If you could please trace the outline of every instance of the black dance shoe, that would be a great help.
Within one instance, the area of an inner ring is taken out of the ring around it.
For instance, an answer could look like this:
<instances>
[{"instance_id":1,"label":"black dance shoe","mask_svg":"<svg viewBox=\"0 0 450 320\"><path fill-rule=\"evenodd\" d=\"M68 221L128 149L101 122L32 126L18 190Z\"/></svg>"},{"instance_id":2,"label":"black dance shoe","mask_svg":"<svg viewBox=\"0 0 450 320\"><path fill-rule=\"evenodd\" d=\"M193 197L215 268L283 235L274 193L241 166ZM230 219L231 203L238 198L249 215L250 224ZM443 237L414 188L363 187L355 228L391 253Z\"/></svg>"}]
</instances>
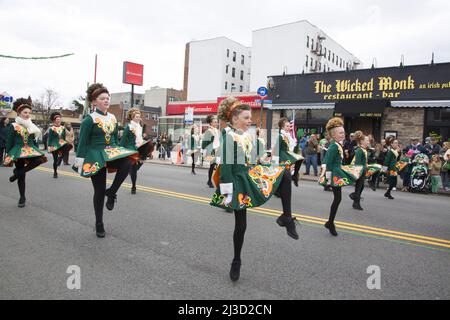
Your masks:
<instances>
[{"instance_id":1,"label":"black dance shoe","mask_svg":"<svg viewBox=\"0 0 450 320\"><path fill-rule=\"evenodd\" d=\"M369 182L369 187L374 191L376 191L376 186L374 182Z\"/></svg>"},{"instance_id":2,"label":"black dance shoe","mask_svg":"<svg viewBox=\"0 0 450 320\"><path fill-rule=\"evenodd\" d=\"M289 236L294 239L297 240L299 239L299 236L296 230L295 221L296 223L296 218L294 217L287 217L283 215L276 220L276 221L278 225L282 227L286 227L287 232L288 236Z\"/></svg>"},{"instance_id":3,"label":"black dance shoe","mask_svg":"<svg viewBox=\"0 0 450 320\"><path fill-rule=\"evenodd\" d=\"M17 180L19 175L17 168L16 167L13 171L13 175L9 178L9 180L11 183Z\"/></svg>"},{"instance_id":4,"label":"black dance shoe","mask_svg":"<svg viewBox=\"0 0 450 320\"><path fill-rule=\"evenodd\" d=\"M19 200L18 205L19 208L21 208L25 207L26 202L26 198L22 198L22 196Z\"/></svg>"},{"instance_id":5,"label":"black dance shoe","mask_svg":"<svg viewBox=\"0 0 450 320\"><path fill-rule=\"evenodd\" d=\"M299 175L300 174L297 174L292 176L292 181L293 181L295 186L298 187Z\"/></svg>"},{"instance_id":6,"label":"black dance shoe","mask_svg":"<svg viewBox=\"0 0 450 320\"><path fill-rule=\"evenodd\" d=\"M106 235L103 223L97 223L95 228L96 230L96 236L99 238L105 238L105 233Z\"/></svg>"},{"instance_id":7,"label":"black dance shoe","mask_svg":"<svg viewBox=\"0 0 450 320\"><path fill-rule=\"evenodd\" d=\"M233 260L230 271L230 279L234 282L238 281L240 277L241 260Z\"/></svg>"},{"instance_id":8,"label":"black dance shoe","mask_svg":"<svg viewBox=\"0 0 450 320\"><path fill-rule=\"evenodd\" d=\"M212 182L210 181L208 181L207 184L209 187L210 188L214 188L214 186Z\"/></svg>"},{"instance_id":9,"label":"black dance shoe","mask_svg":"<svg viewBox=\"0 0 450 320\"><path fill-rule=\"evenodd\" d=\"M384 196L389 199L392 200L394 199L391 195L390 193L385 193Z\"/></svg>"},{"instance_id":10,"label":"black dance shoe","mask_svg":"<svg viewBox=\"0 0 450 320\"><path fill-rule=\"evenodd\" d=\"M131 194L135 195L136 193L136 188L132 188L131 190Z\"/></svg>"},{"instance_id":11,"label":"black dance shoe","mask_svg":"<svg viewBox=\"0 0 450 320\"><path fill-rule=\"evenodd\" d=\"M196 173L193 169L191 172L192 175L196 175Z\"/></svg>"},{"instance_id":12,"label":"black dance shoe","mask_svg":"<svg viewBox=\"0 0 450 320\"><path fill-rule=\"evenodd\" d=\"M337 234L334 223L332 223L329 221L324 225L328 230L329 228L329 232L334 236L338 236L338 232Z\"/></svg>"},{"instance_id":13,"label":"black dance shoe","mask_svg":"<svg viewBox=\"0 0 450 320\"><path fill-rule=\"evenodd\" d=\"M354 201L355 199L355 193L354 192L350 194L349 195L350 199Z\"/></svg>"},{"instance_id":14,"label":"black dance shoe","mask_svg":"<svg viewBox=\"0 0 450 320\"><path fill-rule=\"evenodd\" d=\"M360 203L355 201L353 204L353 209L362 211L363 209L360 204Z\"/></svg>"},{"instance_id":15,"label":"black dance shoe","mask_svg":"<svg viewBox=\"0 0 450 320\"><path fill-rule=\"evenodd\" d=\"M112 194L110 194L109 189L106 192L107 201L106 202L106 208L111 211L114 209L115 202L117 202L117 196Z\"/></svg>"},{"instance_id":16,"label":"black dance shoe","mask_svg":"<svg viewBox=\"0 0 450 320\"><path fill-rule=\"evenodd\" d=\"M58 178L58 174L56 173L54 173L53 178L56 179Z\"/></svg>"}]
</instances>

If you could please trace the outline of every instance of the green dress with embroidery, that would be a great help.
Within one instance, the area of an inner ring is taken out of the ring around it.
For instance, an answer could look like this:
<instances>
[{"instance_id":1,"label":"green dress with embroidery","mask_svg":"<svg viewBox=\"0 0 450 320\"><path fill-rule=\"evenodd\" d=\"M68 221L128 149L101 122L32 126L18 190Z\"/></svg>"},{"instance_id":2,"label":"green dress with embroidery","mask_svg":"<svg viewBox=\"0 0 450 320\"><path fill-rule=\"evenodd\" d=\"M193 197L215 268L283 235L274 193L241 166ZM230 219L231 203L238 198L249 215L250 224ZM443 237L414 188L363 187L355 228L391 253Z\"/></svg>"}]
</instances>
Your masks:
<instances>
[{"instance_id":1,"label":"green dress with embroidery","mask_svg":"<svg viewBox=\"0 0 450 320\"><path fill-rule=\"evenodd\" d=\"M218 129L215 130L211 127L204 133L201 146L202 149L206 150L205 159L211 163L215 163L216 150L214 147L214 143L215 135L218 134Z\"/></svg>"},{"instance_id":2,"label":"green dress with embroidery","mask_svg":"<svg viewBox=\"0 0 450 320\"><path fill-rule=\"evenodd\" d=\"M79 142L77 150L77 158L83 158L83 163L81 168L72 167L75 171L80 172L81 176L86 177L90 177L98 173L102 168L107 167L108 162L127 157L131 157L134 161L138 159L138 152L135 150L131 150L118 145L118 127L116 119L114 115L110 113L104 114L101 111L97 110L85 118L82 122L80 130ZM110 168L108 172L114 172L117 170Z\"/></svg>"},{"instance_id":3,"label":"green dress with embroidery","mask_svg":"<svg viewBox=\"0 0 450 320\"><path fill-rule=\"evenodd\" d=\"M289 140L286 136L280 133L278 137L278 144L275 146L278 148L279 156L279 160L280 164L286 164L288 165L293 164L298 161L304 159L303 156L302 156L291 151L290 152Z\"/></svg>"},{"instance_id":4,"label":"green dress with embroidery","mask_svg":"<svg viewBox=\"0 0 450 320\"><path fill-rule=\"evenodd\" d=\"M6 148L6 154L3 165L7 166L11 166L19 159L26 159L38 157L43 157L43 163L47 161L44 152L41 151L35 140L35 135L33 134L30 135L25 127L17 123L13 123L8 126Z\"/></svg>"},{"instance_id":5,"label":"green dress with embroidery","mask_svg":"<svg viewBox=\"0 0 450 320\"><path fill-rule=\"evenodd\" d=\"M66 141L66 131L65 127L61 126L52 126L49 128L48 145L48 152L52 153L53 152L57 151L62 147L67 144L68 144L68 141ZM71 144L69 151L72 147Z\"/></svg>"},{"instance_id":6,"label":"green dress with embroidery","mask_svg":"<svg viewBox=\"0 0 450 320\"><path fill-rule=\"evenodd\" d=\"M220 164L216 172L219 176L219 184L210 204L214 206L227 209L240 210L260 206L267 202L278 188L284 175L285 169L283 166L266 165L255 165L253 158L256 158L256 151L254 144L250 135L228 127L222 130L220 145ZM226 195L221 194L220 184L232 185L232 200L227 206L224 202Z\"/></svg>"},{"instance_id":7,"label":"green dress with embroidery","mask_svg":"<svg viewBox=\"0 0 450 320\"><path fill-rule=\"evenodd\" d=\"M136 145L136 131L131 128L130 124L127 124L123 132L122 137L119 144L120 146L130 150L134 150L137 151L142 147L151 141L149 140L144 140L142 144L138 147Z\"/></svg>"},{"instance_id":8,"label":"green dress with embroidery","mask_svg":"<svg viewBox=\"0 0 450 320\"><path fill-rule=\"evenodd\" d=\"M386 171L387 176L394 177L398 176L399 169L397 160L399 155L398 156L398 152L392 149L389 149L386 155L384 162L384 166L387 167L387 173Z\"/></svg>"},{"instance_id":9,"label":"green dress with embroidery","mask_svg":"<svg viewBox=\"0 0 450 320\"><path fill-rule=\"evenodd\" d=\"M326 172L331 172L331 178L330 185L333 187L341 187L353 184L359 179L363 172L363 165L342 165L343 155L344 154L342 146L338 142L332 141L329 147L325 157L324 162L326 165L326 170L322 172L319 182L322 186L327 184Z\"/></svg>"}]
</instances>

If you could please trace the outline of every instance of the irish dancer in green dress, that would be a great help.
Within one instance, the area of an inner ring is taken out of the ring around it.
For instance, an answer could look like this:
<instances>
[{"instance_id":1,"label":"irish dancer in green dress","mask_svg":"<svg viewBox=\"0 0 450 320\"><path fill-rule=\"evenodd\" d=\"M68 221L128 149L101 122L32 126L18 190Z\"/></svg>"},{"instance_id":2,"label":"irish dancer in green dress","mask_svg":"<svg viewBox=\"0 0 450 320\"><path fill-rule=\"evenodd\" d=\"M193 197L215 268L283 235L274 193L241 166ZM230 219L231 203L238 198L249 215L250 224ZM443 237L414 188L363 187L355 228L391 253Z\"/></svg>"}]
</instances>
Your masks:
<instances>
[{"instance_id":1,"label":"irish dancer in green dress","mask_svg":"<svg viewBox=\"0 0 450 320\"><path fill-rule=\"evenodd\" d=\"M107 197L106 206L108 210L113 210L117 198L116 194L121 185L128 175L131 167L137 160L139 153L135 150L130 150L118 145L118 127L116 119L114 115L108 112L110 95L106 87L101 84L94 84L89 87L87 91L87 100L95 107L95 111L86 117L81 124L77 156L73 168L79 172L82 177L91 178L94 189L93 201L94 205L96 220L96 233L98 238L105 238L105 231L103 221L103 211L105 196ZM113 183L108 190L106 184L107 171L116 173Z\"/></svg>"},{"instance_id":2,"label":"irish dancer in green dress","mask_svg":"<svg viewBox=\"0 0 450 320\"><path fill-rule=\"evenodd\" d=\"M283 214L277 220L278 224L286 228L289 236L298 239L294 218L291 214L291 176L284 166L256 165L252 158L257 158L252 137L248 132L252 122L250 105L242 104L234 98L227 98L219 105L219 119L227 122L229 126L222 130L221 134L219 167L215 176L215 183L218 187L210 204L222 208L229 208L234 210L235 220L235 227L233 236L234 248L234 257L231 265L230 274L231 281L237 281L240 275L241 259L241 250L243 245L247 222L247 208L259 207L269 200L275 191L279 188L283 207ZM260 158L261 162L271 162L267 159Z\"/></svg>"},{"instance_id":3,"label":"irish dancer in green dress","mask_svg":"<svg viewBox=\"0 0 450 320\"><path fill-rule=\"evenodd\" d=\"M22 208L25 207L26 201L25 193L26 187L25 178L26 180L26 173L32 170L43 163L47 162L45 155L40 149L36 141L42 134L40 129L31 121L32 103L30 99L19 98L13 103L13 109L17 114L15 122L9 125L7 130L6 155L4 162L4 166L11 166L16 165L12 175L9 179L11 183L17 180L20 196L18 207Z\"/></svg>"},{"instance_id":4,"label":"irish dancer in green dress","mask_svg":"<svg viewBox=\"0 0 450 320\"><path fill-rule=\"evenodd\" d=\"M330 210L329 220L326 222L325 226L333 236L338 236L334 223L338 208L342 198L342 187L352 184L360 178L363 170L362 166L353 165L343 166L342 163L344 156L344 152L342 144L345 138L344 122L339 118L334 118L329 120L326 126L326 129L332 139L325 157L321 175L319 183L323 185L330 185L332 189L334 197Z\"/></svg>"},{"instance_id":5,"label":"irish dancer in green dress","mask_svg":"<svg viewBox=\"0 0 450 320\"><path fill-rule=\"evenodd\" d=\"M279 133L277 148L279 160L280 164L284 164L289 171L292 166L294 166L294 173L292 176L292 180L297 188L298 186L299 176L299 172L303 159L304 159L302 155L294 153L293 151L296 145L296 140L291 136L290 131L292 130L290 120L284 117L279 120L278 124L280 131L280 135Z\"/></svg>"},{"instance_id":6,"label":"irish dancer in green dress","mask_svg":"<svg viewBox=\"0 0 450 320\"><path fill-rule=\"evenodd\" d=\"M48 145L48 152L53 155L53 165L54 173L53 177L58 178L57 168L60 166L63 160L70 151L72 149L72 145L66 140L66 131L65 127L61 125L62 116L60 112L54 112L50 115L50 119L54 124L49 128Z\"/></svg>"},{"instance_id":7,"label":"irish dancer in green dress","mask_svg":"<svg viewBox=\"0 0 450 320\"><path fill-rule=\"evenodd\" d=\"M385 139L386 147L387 145L388 149L384 162L383 172L387 175L388 179L389 186L387 191L384 196L392 201L394 199L391 194L392 189L397 186L397 180L398 172L397 163L399 158L398 141L394 136L390 136Z\"/></svg>"},{"instance_id":8,"label":"irish dancer in green dress","mask_svg":"<svg viewBox=\"0 0 450 320\"><path fill-rule=\"evenodd\" d=\"M208 115L205 121L209 124L209 128L205 132L203 136L202 143L202 147L205 151L205 159L210 162L210 167L208 173L208 179L207 184L210 188L214 188L212 180L213 173L216 167L216 156L217 150L220 145L220 140L218 128L218 122L217 117L212 115Z\"/></svg>"},{"instance_id":9,"label":"irish dancer in green dress","mask_svg":"<svg viewBox=\"0 0 450 320\"><path fill-rule=\"evenodd\" d=\"M134 150L139 152L139 160L135 164L131 166L130 173L130 177L132 181L132 185L131 194L136 194L136 190L137 172L143 164L143 159L147 156L149 152L151 147L150 140L143 140L143 129L140 123L141 119L141 114L140 110L136 108L133 108L128 111L127 116L129 123L125 127L120 143L121 146L130 150Z\"/></svg>"},{"instance_id":10,"label":"irish dancer in green dress","mask_svg":"<svg viewBox=\"0 0 450 320\"><path fill-rule=\"evenodd\" d=\"M191 157L192 161L191 168L191 174L196 175L195 169L195 165L197 160L200 155L200 148L201 150L200 141L199 128L195 125L193 125L191 129L190 133L186 142L188 143L188 150L186 154Z\"/></svg>"}]
</instances>

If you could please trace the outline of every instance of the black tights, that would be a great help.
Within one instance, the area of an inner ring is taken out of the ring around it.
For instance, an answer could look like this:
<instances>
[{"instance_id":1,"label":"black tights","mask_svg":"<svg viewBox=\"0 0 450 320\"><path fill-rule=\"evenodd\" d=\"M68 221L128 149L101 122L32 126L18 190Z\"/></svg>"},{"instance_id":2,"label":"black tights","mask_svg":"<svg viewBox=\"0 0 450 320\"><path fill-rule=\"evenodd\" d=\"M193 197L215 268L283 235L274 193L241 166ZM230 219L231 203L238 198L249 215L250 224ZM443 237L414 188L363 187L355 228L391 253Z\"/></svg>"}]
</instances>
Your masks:
<instances>
[{"instance_id":1,"label":"black tights","mask_svg":"<svg viewBox=\"0 0 450 320\"><path fill-rule=\"evenodd\" d=\"M195 170L195 153L192 153L191 158L192 156L192 172L196 171Z\"/></svg>"},{"instance_id":2,"label":"black tights","mask_svg":"<svg viewBox=\"0 0 450 320\"><path fill-rule=\"evenodd\" d=\"M63 146L58 150L53 152L52 151L53 159L53 166L54 172L56 175L57 171L57 168L66 157L66 155L68 160L68 158L69 152L71 148L71 145L67 144Z\"/></svg>"},{"instance_id":3,"label":"black tights","mask_svg":"<svg viewBox=\"0 0 450 320\"><path fill-rule=\"evenodd\" d=\"M106 186L107 168L103 167L98 173L91 177L91 179L94 189L94 193L93 200L96 219L96 223L103 223L103 210L106 192ZM108 167L111 168L117 169L115 177L111 186L108 190L108 193L114 196L128 175L130 168L132 164L131 159L127 158L121 158L107 163Z\"/></svg>"},{"instance_id":4,"label":"black tights","mask_svg":"<svg viewBox=\"0 0 450 320\"><path fill-rule=\"evenodd\" d=\"M132 189L136 189L137 176L137 172L142 165L143 164L138 162L136 163L130 167L130 176L132 183ZM146 157L150 151L151 146L150 143L147 143L139 148L138 147L140 161L144 161Z\"/></svg>"},{"instance_id":5,"label":"black tights","mask_svg":"<svg viewBox=\"0 0 450 320\"><path fill-rule=\"evenodd\" d=\"M247 225L247 215L246 208L242 210L234 210L235 218L235 227L233 236L234 248L234 260L239 261L241 260L241 252L243 245L245 233ZM287 217L291 217L291 198L292 186L291 182L290 171L286 170L279 187L279 192L281 197L283 209L283 215Z\"/></svg>"},{"instance_id":6,"label":"black tights","mask_svg":"<svg viewBox=\"0 0 450 320\"><path fill-rule=\"evenodd\" d=\"M216 167L216 165L217 164L214 163L210 164L210 166L208 174L208 182L209 184L212 180L212 176L214 171Z\"/></svg>"},{"instance_id":7,"label":"black tights","mask_svg":"<svg viewBox=\"0 0 450 320\"><path fill-rule=\"evenodd\" d=\"M392 190L393 190L394 186L395 188L397 184L397 176L390 176L388 177L389 187L387 193L388 194L390 195Z\"/></svg>"},{"instance_id":8,"label":"black tights","mask_svg":"<svg viewBox=\"0 0 450 320\"><path fill-rule=\"evenodd\" d=\"M342 199L342 188L340 187L332 187L333 195L334 195L334 199L330 209L330 214L329 221L333 223L335 219L339 205Z\"/></svg>"},{"instance_id":9,"label":"black tights","mask_svg":"<svg viewBox=\"0 0 450 320\"><path fill-rule=\"evenodd\" d=\"M364 188L364 185L365 179L364 175L358 179L355 184L355 201L359 203L359 202L361 199L361 195Z\"/></svg>"},{"instance_id":10,"label":"black tights","mask_svg":"<svg viewBox=\"0 0 450 320\"><path fill-rule=\"evenodd\" d=\"M303 160L299 160L295 162L294 172L294 176L300 173L299 172L299 171L301 167Z\"/></svg>"},{"instance_id":11,"label":"black tights","mask_svg":"<svg viewBox=\"0 0 450 320\"><path fill-rule=\"evenodd\" d=\"M41 157L35 157L37 158L25 159L18 159L15 164L16 168L16 172L18 177L17 182L18 180L18 187L20 195L20 198L25 198L26 182L25 184L26 176L26 172L33 170L35 168L45 162L43 158Z\"/></svg>"}]
</instances>

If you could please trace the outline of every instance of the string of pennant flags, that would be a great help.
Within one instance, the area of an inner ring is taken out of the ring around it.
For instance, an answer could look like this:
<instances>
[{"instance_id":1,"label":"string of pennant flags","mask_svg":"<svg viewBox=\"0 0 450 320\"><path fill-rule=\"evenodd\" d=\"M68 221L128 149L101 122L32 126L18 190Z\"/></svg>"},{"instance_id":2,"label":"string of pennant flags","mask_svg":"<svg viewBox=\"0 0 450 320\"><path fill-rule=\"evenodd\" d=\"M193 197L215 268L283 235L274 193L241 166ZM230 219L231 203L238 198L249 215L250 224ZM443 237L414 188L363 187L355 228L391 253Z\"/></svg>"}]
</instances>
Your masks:
<instances>
[{"instance_id":1,"label":"string of pennant flags","mask_svg":"<svg viewBox=\"0 0 450 320\"><path fill-rule=\"evenodd\" d=\"M70 53L68 54L60 55L56 56L38 57L27 57L13 56L0 54L0 58L16 59L25 60L40 60L51 59L55 59L67 57L73 55L74 55L74 53Z\"/></svg>"}]
</instances>

